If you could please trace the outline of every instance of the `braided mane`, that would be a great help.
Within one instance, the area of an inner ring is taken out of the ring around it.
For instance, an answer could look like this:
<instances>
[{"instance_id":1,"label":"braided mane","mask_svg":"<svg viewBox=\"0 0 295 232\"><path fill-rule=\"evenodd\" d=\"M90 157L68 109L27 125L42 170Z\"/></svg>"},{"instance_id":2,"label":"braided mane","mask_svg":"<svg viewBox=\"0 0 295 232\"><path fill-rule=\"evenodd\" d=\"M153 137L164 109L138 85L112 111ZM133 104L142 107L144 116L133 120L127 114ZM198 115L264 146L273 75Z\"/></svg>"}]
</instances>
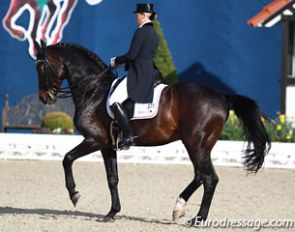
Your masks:
<instances>
[{"instance_id":1,"label":"braided mane","mask_svg":"<svg viewBox=\"0 0 295 232\"><path fill-rule=\"evenodd\" d=\"M102 67L107 68L107 66L99 56L93 52L86 48L80 45L75 44L71 43L67 43L63 42L64 43L59 43L53 46L56 46L70 48L76 50L77 50L82 53L89 57L101 66L104 66Z\"/></svg>"}]
</instances>

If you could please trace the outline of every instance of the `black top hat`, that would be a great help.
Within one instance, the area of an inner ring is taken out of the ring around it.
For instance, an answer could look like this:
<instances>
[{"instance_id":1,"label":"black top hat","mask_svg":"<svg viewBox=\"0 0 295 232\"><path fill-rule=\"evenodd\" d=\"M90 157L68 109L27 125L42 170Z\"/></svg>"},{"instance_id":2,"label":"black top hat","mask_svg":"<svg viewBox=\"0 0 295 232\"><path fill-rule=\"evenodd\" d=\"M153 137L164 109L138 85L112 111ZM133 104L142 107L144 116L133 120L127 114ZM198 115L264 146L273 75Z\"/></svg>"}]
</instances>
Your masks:
<instances>
[{"instance_id":1,"label":"black top hat","mask_svg":"<svg viewBox=\"0 0 295 232\"><path fill-rule=\"evenodd\" d=\"M136 4L136 11L135 9L134 13L141 13L145 12L147 13L151 13L155 14L157 12L154 12L154 8L153 4L147 3L142 3L140 4Z\"/></svg>"}]
</instances>

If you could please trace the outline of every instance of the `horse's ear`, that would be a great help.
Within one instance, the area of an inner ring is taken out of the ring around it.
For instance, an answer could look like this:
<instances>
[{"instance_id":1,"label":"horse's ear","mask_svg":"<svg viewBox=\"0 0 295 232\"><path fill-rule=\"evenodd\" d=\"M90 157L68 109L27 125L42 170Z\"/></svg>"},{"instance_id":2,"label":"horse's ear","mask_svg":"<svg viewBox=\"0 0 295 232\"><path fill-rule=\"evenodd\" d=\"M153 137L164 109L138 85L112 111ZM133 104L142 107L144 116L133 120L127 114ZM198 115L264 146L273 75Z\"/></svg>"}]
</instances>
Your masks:
<instances>
[{"instance_id":1,"label":"horse's ear","mask_svg":"<svg viewBox=\"0 0 295 232\"><path fill-rule=\"evenodd\" d=\"M46 56L46 43L42 40L41 41L42 56L44 56L41 58L45 58Z\"/></svg>"},{"instance_id":2,"label":"horse's ear","mask_svg":"<svg viewBox=\"0 0 295 232\"><path fill-rule=\"evenodd\" d=\"M35 49L34 54L35 52L34 56L36 57L40 56L41 52L41 48L38 42L34 40L34 51Z\"/></svg>"},{"instance_id":3,"label":"horse's ear","mask_svg":"<svg viewBox=\"0 0 295 232\"><path fill-rule=\"evenodd\" d=\"M41 51L41 56L44 60L46 57L46 44L42 39L41 42L41 47L42 53Z\"/></svg>"},{"instance_id":4,"label":"horse's ear","mask_svg":"<svg viewBox=\"0 0 295 232\"><path fill-rule=\"evenodd\" d=\"M46 47L46 42L42 40L40 41L41 43L41 47L44 48Z\"/></svg>"}]
</instances>

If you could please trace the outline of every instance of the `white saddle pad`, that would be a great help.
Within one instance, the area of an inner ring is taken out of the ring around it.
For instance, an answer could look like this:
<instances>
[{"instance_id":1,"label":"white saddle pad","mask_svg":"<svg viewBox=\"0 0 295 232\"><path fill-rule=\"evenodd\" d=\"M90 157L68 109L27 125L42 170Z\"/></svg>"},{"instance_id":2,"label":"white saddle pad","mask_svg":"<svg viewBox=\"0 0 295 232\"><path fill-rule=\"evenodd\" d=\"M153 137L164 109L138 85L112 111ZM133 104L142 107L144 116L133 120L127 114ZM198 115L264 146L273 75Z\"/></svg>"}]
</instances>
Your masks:
<instances>
[{"instance_id":1,"label":"white saddle pad","mask_svg":"<svg viewBox=\"0 0 295 232\"><path fill-rule=\"evenodd\" d=\"M160 84L156 86L154 90L153 102L151 103L135 103L134 108L134 114L131 120L146 119L152 118L156 116L158 112L159 104L162 91L167 85L165 84ZM109 101L108 99L106 103L107 112L112 119L114 116L110 108ZM112 88L115 84L117 82L117 78L112 84L112 85L108 98L109 99L110 95L111 92L112 94Z\"/></svg>"}]
</instances>

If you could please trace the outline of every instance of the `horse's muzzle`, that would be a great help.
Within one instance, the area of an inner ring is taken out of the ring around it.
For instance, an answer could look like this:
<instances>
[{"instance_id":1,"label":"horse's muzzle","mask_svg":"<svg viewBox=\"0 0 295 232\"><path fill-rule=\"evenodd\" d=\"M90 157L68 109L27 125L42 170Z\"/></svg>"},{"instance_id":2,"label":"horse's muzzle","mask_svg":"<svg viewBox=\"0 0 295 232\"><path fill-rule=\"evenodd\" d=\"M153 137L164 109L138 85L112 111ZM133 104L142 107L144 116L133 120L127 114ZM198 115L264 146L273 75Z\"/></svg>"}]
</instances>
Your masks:
<instances>
[{"instance_id":1,"label":"horse's muzzle","mask_svg":"<svg viewBox=\"0 0 295 232\"><path fill-rule=\"evenodd\" d=\"M47 91L40 91L39 93L39 97L40 101L44 104L46 104L50 105L55 103L57 99L55 94L49 90Z\"/></svg>"}]
</instances>

